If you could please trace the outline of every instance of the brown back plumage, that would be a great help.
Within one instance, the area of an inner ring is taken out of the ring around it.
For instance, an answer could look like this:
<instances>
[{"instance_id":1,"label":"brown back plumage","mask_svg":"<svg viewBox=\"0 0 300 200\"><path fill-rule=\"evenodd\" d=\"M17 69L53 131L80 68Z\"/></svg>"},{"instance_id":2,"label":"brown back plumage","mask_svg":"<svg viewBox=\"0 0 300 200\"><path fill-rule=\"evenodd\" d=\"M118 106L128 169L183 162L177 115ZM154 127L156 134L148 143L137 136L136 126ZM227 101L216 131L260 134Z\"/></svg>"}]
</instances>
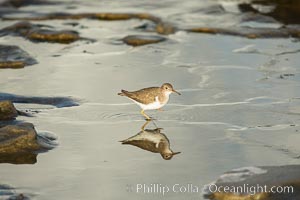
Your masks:
<instances>
[{"instance_id":1,"label":"brown back plumage","mask_svg":"<svg viewBox=\"0 0 300 200\"><path fill-rule=\"evenodd\" d=\"M120 141L122 144L126 144L135 146L148 151L155 153L160 153L164 160L170 160L173 156L174 155L178 154L181 152L176 152L174 153L170 148L170 144L169 140L165 134L161 133L162 128L157 128L155 129L146 129L141 131L137 134L127 139Z\"/></svg>"},{"instance_id":2,"label":"brown back plumage","mask_svg":"<svg viewBox=\"0 0 300 200\"><path fill-rule=\"evenodd\" d=\"M155 101L155 97L158 96L160 96L159 97L163 95L159 87L148 87L150 88L146 88L136 91L130 92L125 90L121 90L121 93L118 93L118 95L123 96L125 96L134 100L138 102L143 104L147 104L151 103Z\"/></svg>"}]
</instances>

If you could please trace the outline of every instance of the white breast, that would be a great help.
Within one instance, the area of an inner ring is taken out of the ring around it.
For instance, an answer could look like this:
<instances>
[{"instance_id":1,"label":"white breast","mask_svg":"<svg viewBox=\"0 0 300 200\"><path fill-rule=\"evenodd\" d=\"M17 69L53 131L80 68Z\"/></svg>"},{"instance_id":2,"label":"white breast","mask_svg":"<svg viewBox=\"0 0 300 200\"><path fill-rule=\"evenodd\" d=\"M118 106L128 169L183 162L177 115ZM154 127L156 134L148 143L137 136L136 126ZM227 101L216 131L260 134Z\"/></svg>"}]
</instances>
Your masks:
<instances>
[{"instance_id":1,"label":"white breast","mask_svg":"<svg viewBox=\"0 0 300 200\"><path fill-rule=\"evenodd\" d=\"M168 97L165 102L161 103L159 102L158 97L157 95L155 98L155 102L148 104L144 105L146 104L142 104L136 101L131 99L133 101L137 104L144 110L151 110L158 109L162 107L168 102Z\"/></svg>"}]
</instances>

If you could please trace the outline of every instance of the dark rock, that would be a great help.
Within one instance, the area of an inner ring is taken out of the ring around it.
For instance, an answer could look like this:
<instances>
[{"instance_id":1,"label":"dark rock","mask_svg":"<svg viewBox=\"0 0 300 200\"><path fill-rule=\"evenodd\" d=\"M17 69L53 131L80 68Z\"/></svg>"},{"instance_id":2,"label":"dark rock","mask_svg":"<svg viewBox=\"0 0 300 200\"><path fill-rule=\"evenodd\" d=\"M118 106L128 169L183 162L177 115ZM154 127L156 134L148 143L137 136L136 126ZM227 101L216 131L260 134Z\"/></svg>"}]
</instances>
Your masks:
<instances>
[{"instance_id":1,"label":"dark rock","mask_svg":"<svg viewBox=\"0 0 300 200\"><path fill-rule=\"evenodd\" d=\"M37 151L41 149L40 145L37 142L37 134L32 123L22 123L22 124L14 125L8 125L1 128L0 129L0 154L13 154Z\"/></svg>"},{"instance_id":2,"label":"dark rock","mask_svg":"<svg viewBox=\"0 0 300 200\"><path fill-rule=\"evenodd\" d=\"M200 33L215 34L219 34L235 36L246 37L250 39L263 38L287 38L291 37L300 38L300 28L290 28L286 27L275 29L277 28L262 28L242 27L231 27L223 28L203 27L200 27L196 28L188 29L185 31L192 32Z\"/></svg>"},{"instance_id":3,"label":"dark rock","mask_svg":"<svg viewBox=\"0 0 300 200\"><path fill-rule=\"evenodd\" d=\"M13 195L14 193L14 188L8 185L0 184L0 196L4 196Z\"/></svg>"},{"instance_id":4,"label":"dark rock","mask_svg":"<svg viewBox=\"0 0 300 200\"><path fill-rule=\"evenodd\" d=\"M281 74L279 77L280 79L284 79L295 76L295 74Z\"/></svg>"},{"instance_id":5,"label":"dark rock","mask_svg":"<svg viewBox=\"0 0 300 200\"><path fill-rule=\"evenodd\" d=\"M163 21L162 19L158 17L148 13L135 13L134 15L133 13L133 18L139 19L142 20L148 20L153 22L157 24L160 23L164 22Z\"/></svg>"},{"instance_id":6,"label":"dark rock","mask_svg":"<svg viewBox=\"0 0 300 200\"><path fill-rule=\"evenodd\" d=\"M39 30L34 30L29 32L25 37L32 41L42 42L46 42L59 43L68 44L76 41L80 39L80 37L78 33L74 31L65 30L61 31L57 31L49 30L37 29Z\"/></svg>"},{"instance_id":7,"label":"dark rock","mask_svg":"<svg viewBox=\"0 0 300 200\"><path fill-rule=\"evenodd\" d=\"M14 7L18 8L23 6L34 5L39 5L50 4L50 2L42 0L5 0L1 2L0 3L0 7ZM55 3L56 2L51 2L51 4ZM57 1L56 3L58 3Z\"/></svg>"},{"instance_id":8,"label":"dark rock","mask_svg":"<svg viewBox=\"0 0 300 200\"><path fill-rule=\"evenodd\" d=\"M177 30L177 28L171 24L170 23L160 22L156 24L152 22L148 22L134 28L140 30L142 30L148 32L156 32L160 34L167 35L175 33Z\"/></svg>"},{"instance_id":9,"label":"dark rock","mask_svg":"<svg viewBox=\"0 0 300 200\"><path fill-rule=\"evenodd\" d=\"M66 22L68 23L64 23L64 25L68 25L74 27L78 26L80 24L77 22Z\"/></svg>"},{"instance_id":10,"label":"dark rock","mask_svg":"<svg viewBox=\"0 0 300 200\"><path fill-rule=\"evenodd\" d=\"M227 200L231 199L240 200L250 200L254 199L265 200L285 200L300 199L300 165L289 165L285 166L278 166L256 167L248 167L236 169L228 172L222 175L217 181L212 184L206 185L204 192L204 197L215 200ZM286 190L283 192L270 192L273 186L278 187ZM219 189L219 191L215 191L216 185Z\"/></svg>"},{"instance_id":11,"label":"dark rock","mask_svg":"<svg viewBox=\"0 0 300 200\"><path fill-rule=\"evenodd\" d=\"M76 106L80 105L76 102L76 100L70 97L34 97L28 96L30 97L25 96L17 95L6 93L0 93L0 101L7 100L11 101L14 103L26 103L35 104L52 105L59 108L64 107L69 107Z\"/></svg>"},{"instance_id":12,"label":"dark rock","mask_svg":"<svg viewBox=\"0 0 300 200\"><path fill-rule=\"evenodd\" d=\"M16 194L11 196L6 200L29 200L31 199L27 196L21 193L22 194Z\"/></svg>"},{"instance_id":13,"label":"dark rock","mask_svg":"<svg viewBox=\"0 0 300 200\"><path fill-rule=\"evenodd\" d=\"M160 36L156 36L138 35L130 35L132 36L127 36L122 39L123 42L129 45L134 46L138 46L150 44L154 43L158 43L166 40L166 38Z\"/></svg>"},{"instance_id":14,"label":"dark rock","mask_svg":"<svg viewBox=\"0 0 300 200\"><path fill-rule=\"evenodd\" d=\"M20 164L35 164L37 161L37 154L35 153L27 152L23 152L21 153L0 153L0 163Z\"/></svg>"},{"instance_id":15,"label":"dark rock","mask_svg":"<svg viewBox=\"0 0 300 200\"><path fill-rule=\"evenodd\" d=\"M146 13L95 13L91 14L90 18L92 18L100 20L106 20L110 21L117 20L124 20L135 19L148 20L153 22L156 23L162 22L162 20L160 18L150 14Z\"/></svg>"},{"instance_id":16,"label":"dark rock","mask_svg":"<svg viewBox=\"0 0 300 200\"><path fill-rule=\"evenodd\" d=\"M96 13L83 13L73 14L61 12L54 12L56 13L52 13L41 15L29 17L21 17L23 18L15 17L5 17L2 19L7 20L27 20L34 21L51 20L64 20L71 19L76 20L86 18L96 18Z\"/></svg>"},{"instance_id":17,"label":"dark rock","mask_svg":"<svg viewBox=\"0 0 300 200\"><path fill-rule=\"evenodd\" d=\"M166 23L160 22L162 23L158 23L156 26L156 31L157 33L166 35L173 34L177 31L177 28L176 28L172 25L168 23Z\"/></svg>"},{"instance_id":18,"label":"dark rock","mask_svg":"<svg viewBox=\"0 0 300 200\"><path fill-rule=\"evenodd\" d=\"M17 9L9 7L2 7L0 4L0 18L2 18L2 16L9 14L19 13L19 11Z\"/></svg>"},{"instance_id":19,"label":"dark rock","mask_svg":"<svg viewBox=\"0 0 300 200\"><path fill-rule=\"evenodd\" d=\"M28 53L16 46L8 45L0 45L0 68L23 68L24 66L36 64L38 62L33 58L28 54Z\"/></svg>"},{"instance_id":20,"label":"dark rock","mask_svg":"<svg viewBox=\"0 0 300 200\"><path fill-rule=\"evenodd\" d=\"M148 32L154 32L156 27L155 28L155 24L151 22L146 22L148 23L144 23L135 27L134 28L134 29L143 31Z\"/></svg>"},{"instance_id":21,"label":"dark rock","mask_svg":"<svg viewBox=\"0 0 300 200\"><path fill-rule=\"evenodd\" d=\"M204 8L197 10L197 12L206 13L204 14L212 15L216 15L225 13L225 10L223 6L221 5L211 5L209 6L208 6Z\"/></svg>"},{"instance_id":22,"label":"dark rock","mask_svg":"<svg viewBox=\"0 0 300 200\"><path fill-rule=\"evenodd\" d=\"M105 20L109 21L120 20L139 19L144 20L148 20L152 21L156 23L163 22L160 18L150 14L146 13L80 13L74 14L61 12L59 13L51 13L40 16L20 18L16 17L7 17L3 19L6 20L49 20L76 19L91 18L89 19Z\"/></svg>"},{"instance_id":23,"label":"dark rock","mask_svg":"<svg viewBox=\"0 0 300 200\"><path fill-rule=\"evenodd\" d=\"M11 26L4 28L0 30L0 36L10 35L23 37L32 41L39 42L46 42L61 43L66 44L74 42L80 39L81 39L78 33L74 31L69 30L65 30L57 31L49 29L43 28L46 26L40 25L32 24L28 22L20 22Z\"/></svg>"},{"instance_id":24,"label":"dark rock","mask_svg":"<svg viewBox=\"0 0 300 200\"><path fill-rule=\"evenodd\" d=\"M18 113L16 109L12 103L11 101L0 101L0 120L11 120L15 119L18 115Z\"/></svg>"},{"instance_id":25,"label":"dark rock","mask_svg":"<svg viewBox=\"0 0 300 200\"><path fill-rule=\"evenodd\" d=\"M45 132L37 133L34 128L33 124L15 121L0 125L0 163L23 164L35 164L37 161L37 157L38 153L45 152L56 147L58 142L56 142L57 138L53 134Z\"/></svg>"},{"instance_id":26,"label":"dark rock","mask_svg":"<svg viewBox=\"0 0 300 200\"><path fill-rule=\"evenodd\" d=\"M292 24L294 23L299 24L300 3L298 1L290 0L286 2L283 0L253 0L252 3L240 3L239 7L242 12L246 13L244 17L249 21L264 22L269 21L276 22L276 20L283 21L289 21L285 24ZM2 19L7 20L53 20L80 19L84 18L110 21L117 20L126 20L135 19L152 21L155 27L153 31L157 32L159 34L172 34L181 29L176 27L160 18L154 15L147 13L80 13L76 14L66 13L50 13L37 16L21 18L15 17L7 17ZM248 27L228 27L223 28L215 27L217 28L209 27L197 27L195 28L187 29L188 32L193 32L215 34L220 34L246 37L251 39L258 38L284 38L291 37L300 38L300 29L295 27L283 27L278 29L274 28L262 28L258 27L254 28ZM54 35L47 32L46 34L42 31L29 36L29 39L34 40L40 40L45 41L45 38L50 38L46 41L57 42L59 37L55 36L50 37L47 35ZM258 11L254 5L275 5L275 9L266 14ZM65 38L61 43L68 43L78 39L75 32L67 32ZM217 5L217 6L205 9L208 13L218 14L225 12L222 6ZM21 35L24 36L24 30L21 29ZM152 28L147 30L152 30Z\"/></svg>"},{"instance_id":27,"label":"dark rock","mask_svg":"<svg viewBox=\"0 0 300 200\"><path fill-rule=\"evenodd\" d=\"M7 20L38 20L36 21L45 20L56 20L77 19L81 19L86 18L93 19L110 21L121 20L128 20L133 19L148 20L156 24L156 29L155 31L160 34L172 34L176 32L177 30L174 26L170 24L165 22L160 18L156 16L146 13L81 13L77 14L63 13L51 13L46 15L31 17L20 18L14 17L7 17L2 19Z\"/></svg>"},{"instance_id":28,"label":"dark rock","mask_svg":"<svg viewBox=\"0 0 300 200\"><path fill-rule=\"evenodd\" d=\"M31 199L26 195L21 193L16 193L16 188L10 187L12 186L2 184L1 186L0 184L0 199L11 200L27 200Z\"/></svg>"},{"instance_id":29,"label":"dark rock","mask_svg":"<svg viewBox=\"0 0 300 200\"><path fill-rule=\"evenodd\" d=\"M21 61L3 61L5 62L0 62L0 68L12 68L14 69L23 68L25 67L25 63Z\"/></svg>"},{"instance_id":30,"label":"dark rock","mask_svg":"<svg viewBox=\"0 0 300 200\"><path fill-rule=\"evenodd\" d=\"M91 16L91 18L92 18L100 20L111 20L109 21L118 20L126 20L131 19L135 17L134 14L124 13L96 13Z\"/></svg>"},{"instance_id":31,"label":"dark rock","mask_svg":"<svg viewBox=\"0 0 300 200\"><path fill-rule=\"evenodd\" d=\"M241 12L245 13L248 12L254 13L258 13L261 15L272 17L274 19L285 24L299 24L300 22L300 1L296 0L252 0L252 2L250 3L242 3L238 5ZM270 9L266 12L261 12L261 11L264 6L274 6L274 9Z\"/></svg>"},{"instance_id":32,"label":"dark rock","mask_svg":"<svg viewBox=\"0 0 300 200\"><path fill-rule=\"evenodd\" d=\"M0 30L0 36L11 35L26 35L31 28L32 28L32 24L28 22L19 22L15 24L4 28Z\"/></svg>"},{"instance_id":33,"label":"dark rock","mask_svg":"<svg viewBox=\"0 0 300 200\"><path fill-rule=\"evenodd\" d=\"M43 152L53 148L57 145L54 141L53 137L47 137L44 135L38 135L35 130L33 125L29 123L16 123L13 125L5 125L0 128L0 163L23 164L35 164L37 161L37 156L38 152Z\"/></svg>"}]
</instances>

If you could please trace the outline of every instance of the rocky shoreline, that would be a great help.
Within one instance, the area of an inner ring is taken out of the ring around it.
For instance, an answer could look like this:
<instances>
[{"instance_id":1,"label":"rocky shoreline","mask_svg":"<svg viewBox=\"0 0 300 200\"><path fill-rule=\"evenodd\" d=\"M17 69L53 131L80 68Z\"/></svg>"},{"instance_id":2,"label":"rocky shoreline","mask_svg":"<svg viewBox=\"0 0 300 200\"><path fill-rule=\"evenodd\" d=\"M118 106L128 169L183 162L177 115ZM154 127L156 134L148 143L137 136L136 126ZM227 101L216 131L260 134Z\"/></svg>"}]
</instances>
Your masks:
<instances>
[{"instance_id":1,"label":"rocky shoreline","mask_svg":"<svg viewBox=\"0 0 300 200\"><path fill-rule=\"evenodd\" d=\"M299 199L300 197L299 189L300 177L300 165L286 165L284 166L274 166L252 167L246 167L232 170L221 175L218 180L210 184L206 185L204 192L204 196L208 199L217 200L227 200L231 199L240 200L250 200L254 199L265 200L286 200Z\"/></svg>"},{"instance_id":2,"label":"rocky shoreline","mask_svg":"<svg viewBox=\"0 0 300 200\"><path fill-rule=\"evenodd\" d=\"M20 122L15 121L15 119L18 115L18 112L14 106L11 101L2 101L0 104L0 163L25 164L32 164L36 163L36 159L37 153L33 153L42 149L42 147L38 144L37 139L37 133L35 129L33 124Z\"/></svg>"},{"instance_id":3,"label":"rocky shoreline","mask_svg":"<svg viewBox=\"0 0 300 200\"><path fill-rule=\"evenodd\" d=\"M115 13L111 12L85 13L70 13L60 12L54 13L32 14L28 16L20 17L9 16L13 14L20 12L18 8L23 6L32 5L45 5L54 4L53 2L41 1L16 1L8 0L0 3L0 18L4 21L11 21L13 24L0 30L0 38L8 35L16 37L22 37L33 42L44 42L65 44L69 44L81 40L87 40L91 42L96 42L91 38L85 38L81 37L79 32L72 30L58 30L54 27L40 23L41 21L58 20L78 20L85 19L90 20L113 21L138 20L147 21L147 26L139 28L139 31L146 33L139 35L128 35L120 39L123 43L134 47L139 46L162 42L168 39L159 35L171 35L179 31L184 31L190 33L215 34L228 35L232 36L245 37L249 39L268 38L300 38L300 27L294 25L295 21L294 17L298 15L300 8L299 3L295 2L288 7L286 7L284 2L277 1L277 12L263 13L246 3L240 3L238 7L243 16L241 23L249 21L258 22L266 20L275 20L284 22L284 25L276 28L268 27L255 27L242 25L223 27L204 26L184 28L169 22L158 16L148 13ZM38 62L27 53L18 47L14 46L2 46L0 46L1 53L6 49L12 49L0 54L0 68L22 68L26 66L35 64ZM224 13L225 11L223 7L220 7L219 12ZM270 2L261 1L261 6ZM287 11L289 11L292 17L288 18ZM254 2L259 5L260 2ZM9 7L10 11L6 11ZM152 35L148 35L149 31ZM38 24L34 23L37 20Z\"/></svg>"},{"instance_id":4,"label":"rocky shoreline","mask_svg":"<svg viewBox=\"0 0 300 200\"><path fill-rule=\"evenodd\" d=\"M55 147L56 145L55 137L38 134L33 124L17 120L16 118L21 115L22 116L32 116L25 112L17 110L12 102L8 100L4 101L0 101L0 163L23 164L33 164L37 162L37 157L38 153L44 152L49 150Z\"/></svg>"}]
</instances>

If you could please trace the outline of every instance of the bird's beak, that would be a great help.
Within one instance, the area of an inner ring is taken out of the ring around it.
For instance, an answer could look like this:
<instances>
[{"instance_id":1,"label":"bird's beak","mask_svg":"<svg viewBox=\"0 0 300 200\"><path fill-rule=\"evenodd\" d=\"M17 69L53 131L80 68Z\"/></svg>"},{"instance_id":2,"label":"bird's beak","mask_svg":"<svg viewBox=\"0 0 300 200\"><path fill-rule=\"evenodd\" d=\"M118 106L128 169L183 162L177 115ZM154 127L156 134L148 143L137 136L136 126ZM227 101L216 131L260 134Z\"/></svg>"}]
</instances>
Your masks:
<instances>
[{"instance_id":1,"label":"bird's beak","mask_svg":"<svg viewBox=\"0 0 300 200\"><path fill-rule=\"evenodd\" d=\"M173 89L172 92L177 93L179 95L180 95L182 94Z\"/></svg>"},{"instance_id":2,"label":"bird's beak","mask_svg":"<svg viewBox=\"0 0 300 200\"><path fill-rule=\"evenodd\" d=\"M172 155L180 154L182 152L173 152Z\"/></svg>"}]
</instances>

